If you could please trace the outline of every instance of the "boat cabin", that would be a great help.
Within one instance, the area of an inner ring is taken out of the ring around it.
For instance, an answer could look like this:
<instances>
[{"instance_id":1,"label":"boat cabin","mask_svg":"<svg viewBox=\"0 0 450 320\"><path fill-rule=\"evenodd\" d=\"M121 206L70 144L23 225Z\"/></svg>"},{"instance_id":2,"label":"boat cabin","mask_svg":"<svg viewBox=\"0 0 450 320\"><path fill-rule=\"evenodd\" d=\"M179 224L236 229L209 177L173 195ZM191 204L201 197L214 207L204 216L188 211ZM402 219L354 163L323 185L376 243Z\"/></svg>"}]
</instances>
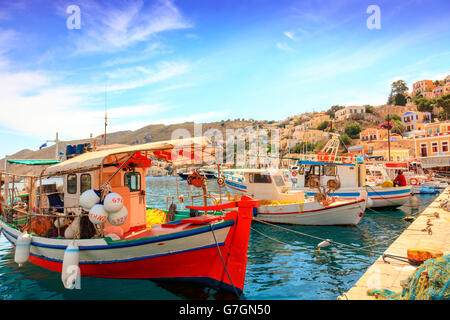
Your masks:
<instances>
[{"instance_id":1,"label":"boat cabin","mask_svg":"<svg viewBox=\"0 0 450 320\"><path fill-rule=\"evenodd\" d=\"M361 187L365 186L366 173L364 165L360 164L351 164L326 162L312 161L299 161L297 166L292 167L291 170L292 181L295 186L301 188L305 188L309 177L313 176L317 178L321 186L326 186L328 181L338 179L341 184L341 188L354 187Z\"/></svg>"},{"instance_id":2,"label":"boat cabin","mask_svg":"<svg viewBox=\"0 0 450 320\"><path fill-rule=\"evenodd\" d=\"M281 171L276 171L261 169L238 169L236 170L224 170L223 173L225 177L227 189L234 193L242 193L259 200L266 200L289 201L293 202L300 201L304 201L304 192L297 190L291 190L286 184L283 178Z\"/></svg>"}]
</instances>

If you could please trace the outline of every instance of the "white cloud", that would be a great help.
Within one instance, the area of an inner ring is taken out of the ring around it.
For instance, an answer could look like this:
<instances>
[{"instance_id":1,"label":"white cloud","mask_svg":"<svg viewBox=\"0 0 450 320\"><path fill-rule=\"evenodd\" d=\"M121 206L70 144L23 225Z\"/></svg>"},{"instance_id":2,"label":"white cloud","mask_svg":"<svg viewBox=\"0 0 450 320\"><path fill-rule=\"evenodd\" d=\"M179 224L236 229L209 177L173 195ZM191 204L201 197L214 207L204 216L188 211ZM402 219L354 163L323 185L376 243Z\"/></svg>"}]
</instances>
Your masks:
<instances>
[{"instance_id":1,"label":"white cloud","mask_svg":"<svg viewBox=\"0 0 450 320\"><path fill-rule=\"evenodd\" d=\"M290 52L295 50L288 45L284 43L278 42L276 44L277 48L281 49L279 50Z\"/></svg>"},{"instance_id":2,"label":"white cloud","mask_svg":"<svg viewBox=\"0 0 450 320\"><path fill-rule=\"evenodd\" d=\"M284 34L284 35L290 39L295 41L296 40L294 32L289 31L285 31Z\"/></svg>"},{"instance_id":3,"label":"white cloud","mask_svg":"<svg viewBox=\"0 0 450 320\"><path fill-rule=\"evenodd\" d=\"M48 137L57 132L66 139L87 137L91 133L102 132L103 123L99 118L104 117L104 110L95 109L99 104L103 105L101 100L95 94L104 93L105 86L92 85L76 86L71 87L58 85L61 79L55 79L41 71L34 71L14 73L12 72L0 71L0 104L2 108L2 115L0 119L0 125L6 129L30 136L41 137ZM143 123L147 123L145 119L150 117L154 119L157 114L174 108L158 104L151 105L139 104L108 109L108 115L112 118L119 118L120 125L129 129L138 129L132 125L136 118L141 118ZM144 75L141 79L118 83L108 87L108 91L131 89L165 80L178 74L186 68L173 63L162 63L155 71L148 68L141 68L140 72Z\"/></svg>"},{"instance_id":4,"label":"white cloud","mask_svg":"<svg viewBox=\"0 0 450 320\"><path fill-rule=\"evenodd\" d=\"M161 32L172 30L184 29L192 27L192 23L188 21L170 1L164 0L160 0L150 8L145 7L143 1L127 2L127 6L120 6L112 7L110 2L101 5L97 3L82 9L83 18L80 32L82 34L74 39L77 48L75 53L96 52L110 52L127 47L139 42L147 41L153 36Z\"/></svg>"}]
</instances>

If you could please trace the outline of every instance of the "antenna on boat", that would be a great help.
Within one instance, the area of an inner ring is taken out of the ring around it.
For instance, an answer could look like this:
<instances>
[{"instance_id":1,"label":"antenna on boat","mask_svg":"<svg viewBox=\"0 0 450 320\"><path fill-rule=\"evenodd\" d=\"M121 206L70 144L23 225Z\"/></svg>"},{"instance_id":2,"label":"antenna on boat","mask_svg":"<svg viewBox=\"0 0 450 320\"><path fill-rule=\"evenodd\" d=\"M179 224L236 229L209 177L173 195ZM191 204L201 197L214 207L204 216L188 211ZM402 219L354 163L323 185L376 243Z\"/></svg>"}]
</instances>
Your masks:
<instances>
[{"instance_id":1,"label":"antenna on boat","mask_svg":"<svg viewBox=\"0 0 450 320\"><path fill-rule=\"evenodd\" d=\"M55 140L46 140L46 142L55 142L56 151L55 152L55 159L58 160L59 156L59 148L58 148L60 140L58 138L58 132L56 132L56 136Z\"/></svg>"}]
</instances>

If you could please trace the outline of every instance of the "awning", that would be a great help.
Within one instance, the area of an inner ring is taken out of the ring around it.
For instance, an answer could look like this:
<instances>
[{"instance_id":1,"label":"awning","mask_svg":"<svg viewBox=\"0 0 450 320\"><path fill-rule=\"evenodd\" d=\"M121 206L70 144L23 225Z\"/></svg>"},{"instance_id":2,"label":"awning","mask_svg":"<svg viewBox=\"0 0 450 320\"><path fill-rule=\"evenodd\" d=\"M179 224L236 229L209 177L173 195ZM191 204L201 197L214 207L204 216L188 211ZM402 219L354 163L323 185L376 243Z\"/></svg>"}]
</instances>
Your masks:
<instances>
[{"instance_id":1,"label":"awning","mask_svg":"<svg viewBox=\"0 0 450 320\"><path fill-rule=\"evenodd\" d=\"M211 150L207 153L203 152L206 146L210 145L210 141L205 137L197 137L195 138L172 140L157 142L98 151L92 152L88 152L46 168L43 173L43 176L50 176L67 174L74 172L89 171L100 168L102 164L121 163L127 159L130 155L140 152L147 152L154 157L164 160L171 163L175 166L206 162L206 157L211 161Z\"/></svg>"},{"instance_id":2,"label":"awning","mask_svg":"<svg viewBox=\"0 0 450 320\"><path fill-rule=\"evenodd\" d=\"M55 164L60 162L60 160L28 160L11 159L7 159L8 163L12 163L26 165L48 165Z\"/></svg>"}]
</instances>

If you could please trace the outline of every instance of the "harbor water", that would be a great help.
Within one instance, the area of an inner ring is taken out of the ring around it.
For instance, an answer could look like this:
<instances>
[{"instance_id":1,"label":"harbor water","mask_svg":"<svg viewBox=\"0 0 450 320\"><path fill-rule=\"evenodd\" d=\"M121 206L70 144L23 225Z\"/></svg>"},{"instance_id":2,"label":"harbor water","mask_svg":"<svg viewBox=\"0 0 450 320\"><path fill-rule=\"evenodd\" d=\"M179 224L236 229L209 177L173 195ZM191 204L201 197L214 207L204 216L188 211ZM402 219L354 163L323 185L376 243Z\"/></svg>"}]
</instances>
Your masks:
<instances>
[{"instance_id":1,"label":"harbor water","mask_svg":"<svg viewBox=\"0 0 450 320\"><path fill-rule=\"evenodd\" d=\"M356 227L326 226L282 226L295 232L291 232L253 221L249 242L247 271L244 292L240 299L309 300L335 299L340 295L350 289L366 270L409 224L402 218L416 215L435 199L436 195L415 195L413 201L397 209L382 210L378 207L376 212L367 210L361 222ZM14 261L14 249L4 236L0 236L0 300L19 299L56 299L60 300L81 299L112 299L116 300L139 299L221 299L225 296L212 289L188 284L155 282L147 280L104 279L83 277L81 281L81 288L69 290L64 288L59 274L28 263L19 268ZM177 195L175 177L147 177L147 194L160 195ZM316 245L321 241L298 233L332 240L356 247L365 247L375 252L367 252L347 247L334 245L318 250ZM199 193L199 189L188 186L185 181L178 179L178 195L187 193L188 189ZM166 198L152 198L148 204L153 207L166 208ZM215 180L208 182L208 191L220 191ZM184 208L176 200L178 209ZM196 204L202 204L200 198Z\"/></svg>"}]
</instances>

